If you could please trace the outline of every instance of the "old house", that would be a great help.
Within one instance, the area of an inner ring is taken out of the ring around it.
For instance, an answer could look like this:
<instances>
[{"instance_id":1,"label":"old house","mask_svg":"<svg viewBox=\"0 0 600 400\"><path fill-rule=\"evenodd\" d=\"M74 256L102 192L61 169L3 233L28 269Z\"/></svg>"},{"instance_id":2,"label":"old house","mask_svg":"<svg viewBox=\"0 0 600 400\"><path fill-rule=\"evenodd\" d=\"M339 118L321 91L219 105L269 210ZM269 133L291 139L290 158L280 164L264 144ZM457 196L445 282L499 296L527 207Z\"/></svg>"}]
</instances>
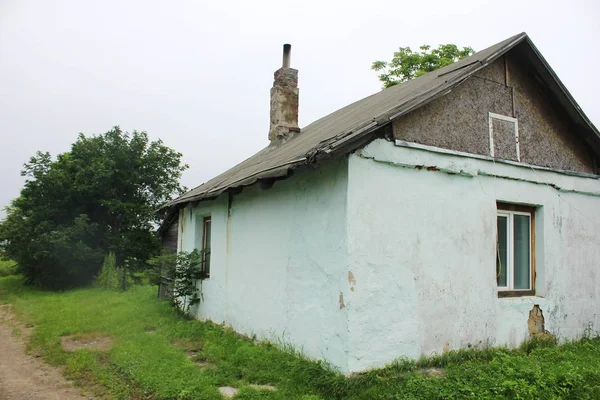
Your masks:
<instances>
[{"instance_id":1,"label":"old house","mask_svg":"<svg viewBox=\"0 0 600 400\"><path fill-rule=\"evenodd\" d=\"M454 64L357 101L300 129L298 125L298 71L289 67L289 47L285 47L283 67L276 71L271 96L270 145L245 161L167 204L171 220L162 229L176 233L177 250L211 249L206 264L209 276L201 285L203 301L196 307L197 316L230 326L242 333L268 339L279 338L300 348L309 356L327 360L346 373L381 366L400 356L414 357L472 346L516 346L525 339L546 330L560 338L576 338L589 328L600 330L600 135L524 32Z\"/></svg>"}]
</instances>

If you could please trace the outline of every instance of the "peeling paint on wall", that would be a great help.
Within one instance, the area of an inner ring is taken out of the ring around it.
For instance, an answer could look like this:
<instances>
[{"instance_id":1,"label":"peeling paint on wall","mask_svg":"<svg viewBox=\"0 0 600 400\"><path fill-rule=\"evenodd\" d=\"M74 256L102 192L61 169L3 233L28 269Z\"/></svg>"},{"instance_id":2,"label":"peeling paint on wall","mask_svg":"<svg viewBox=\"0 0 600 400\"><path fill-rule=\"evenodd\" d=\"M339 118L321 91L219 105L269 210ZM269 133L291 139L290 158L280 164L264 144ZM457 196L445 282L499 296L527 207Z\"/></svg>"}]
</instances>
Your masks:
<instances>
[{"instance_id":1,"label":"peeling paint on wall","mask_svg":"<svg viewBox=\"0 0 600 400\"><path fill-rule=\"evenodd\" d=\"M352 271L348 271L348 282L350 286L350 291L354 292L355 290L356 280Z\"/></svg>"},{"instance_id":2,"label":"peeling paint on wall","mask_svg":"<svg viewBox=\"0 0 600 400\"><path fill-rule=\"evenodd\" d=\"M348 271L348 281L350 285L354 285L356 284L356 280L352 272L353 271Z\"/></svg>"},{"instance_id":3,"label":"peeling paint on wall","mask_svg":"<svg viewBox=\"0 0 600 400\"><path fill-rule=\"evenodd\" d=\"M344 308L345 307L343 294L341 291L339 294L339 306L340 310Z\"/></svg>"},{"instance_id":4,"label":"peeling paint on wall","mask_svg":"<svg viewBox=\"0 0 600 400\"><path fill-rule=\"evenodd\" d=\"M535 304L532 309L529 313L529 317L527 322L529 334L533 336L546 333L545 328L545 322L544 318L543 313L539 305Z\"/></svg>"}]
</instances>

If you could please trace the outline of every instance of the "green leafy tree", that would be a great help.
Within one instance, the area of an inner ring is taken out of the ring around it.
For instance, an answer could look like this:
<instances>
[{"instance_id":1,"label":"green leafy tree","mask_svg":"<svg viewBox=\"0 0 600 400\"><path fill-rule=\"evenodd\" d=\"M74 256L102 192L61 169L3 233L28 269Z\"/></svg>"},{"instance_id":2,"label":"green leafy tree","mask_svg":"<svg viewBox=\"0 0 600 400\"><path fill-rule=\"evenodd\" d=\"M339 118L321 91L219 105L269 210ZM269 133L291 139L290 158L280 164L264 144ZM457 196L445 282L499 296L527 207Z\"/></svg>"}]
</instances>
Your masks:
<instances>
[{"instance_id":1,"label":"green leafy tree","mask_svg":"<svg viewBox=\"0 0 600 400\"><path fill-rule=\"evenodd\" d=\"M6 217L0 224L0 242L6 255L15 260L28 280L46 287L60 288L88 284L98 272L107 253L114 251L118 265L127 265L135 269L145 268L145 260L158 253L160 246L153 229L162 218L156 211L163 203L184 190L179 183L182 172L188 167L181 162L182 155L164 145L160 140L151 142L145 132L123 133L118 126L106 133L90 137L80 134L70 151L59 155L54 161L48 153L39 152L26 163L22 173L27 179L20 196L6 209Z\"/></svg>"},{"instance_id":2,"label":"green leafy tree","mask_svg":"<svg viewBox=\"0 0 600 400\"><path fill-rule=\"evenodd\" d=\"M383 88L387 88L433 71L453 63L474 54L474 50L470 47L464 47L460 50L455 44L447 44L445 45L439 45L437 49L433 49L428 45L422 45L419 52L413 52L410 47L400 47L398 51L394 52L392 60L388 62L384 61L376 61L372 63L371 69L382 72L378 78L383 84Z\"/></svg>"}]
</instances>

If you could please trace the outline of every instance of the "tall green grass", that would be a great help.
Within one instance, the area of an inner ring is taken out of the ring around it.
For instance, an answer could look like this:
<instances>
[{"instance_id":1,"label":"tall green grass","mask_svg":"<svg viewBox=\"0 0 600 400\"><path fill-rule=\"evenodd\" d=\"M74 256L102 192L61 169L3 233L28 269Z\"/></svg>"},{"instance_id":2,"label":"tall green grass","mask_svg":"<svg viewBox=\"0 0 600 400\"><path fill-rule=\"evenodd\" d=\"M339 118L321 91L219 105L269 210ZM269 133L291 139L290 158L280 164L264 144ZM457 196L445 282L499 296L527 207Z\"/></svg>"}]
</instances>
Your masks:
<instances>
[{"instance_id":1,"label":"tall green grass","mask_svg":"<svg viewBox=\"0 0 600 400\"><path fill-rule=\"evenodd\" d=\"M97 288L75 290L63 293L46 292L24 287L19 277L0 278L0 302L11 302L22 320L35 326L29 347L42 355L48 363L65 366L64 373L94 393L117 399L219 399L218 387L227 385L242 389L236 399L290 399L307 400L352 399L427 399L500 398L539 399L600 399L600 338L590 338L560 346L550 343L531 343L518 350L496 349L458 351L416 361L399 360L384 368L346 377L321 362L308 360L290 348L284 349L269 343L256 344L222 326L184 318L165 303L157 300L155 287L134 287L126 292L107 291ZM91 332L109 336L113 339L113 347L105 353L84 350L66 353L60 345L60 336L85 334ZM443 368L443 378L424 374L422 369L432 367ZM249 384L269 384L279 388L276 392L253 389Z\"/></svg>"}]
</instances>

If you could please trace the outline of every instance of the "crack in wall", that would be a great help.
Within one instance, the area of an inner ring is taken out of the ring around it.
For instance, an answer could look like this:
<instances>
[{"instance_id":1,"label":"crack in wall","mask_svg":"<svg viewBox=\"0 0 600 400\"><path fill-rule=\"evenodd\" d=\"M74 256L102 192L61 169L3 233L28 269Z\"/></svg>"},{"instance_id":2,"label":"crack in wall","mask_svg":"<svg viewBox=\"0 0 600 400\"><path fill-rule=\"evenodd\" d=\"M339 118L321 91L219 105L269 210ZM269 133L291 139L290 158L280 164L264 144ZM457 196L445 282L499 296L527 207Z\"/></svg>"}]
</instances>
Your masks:
<instances>
[{"instance_id":1,"label":"crack in wall","mask_svg":"<svg viewBox=\"0 0 600 400\"><path fill-rule=\"evenodd\" d=\"M560 192L581 194L594 197L600 197L600 192L592 192L573 189L565 189L553 183L529 179L491 173L478 169L475 174L456 169L443 168L435 165L420 165L409 163L402 163L389 160L385 160L379 159L374 156L367 156L359 152L355 153L361 158L379 163L401 168L422 170L426 170L432 172L439 172L471 178L481 176L503 179L535 184L548 186Z\"/></svg>"},{"instance_id":2,"label":"crack in wall","mask_svg":"<svg viewBox=\"0 0 600 400\"><path fill-rule=\"evenodd\" d=\"M360 153L355 153L361 158L384 164L387 164L396 167L411 169L415 169L420 170L425 169L429 171L442 172L453 175L458 175L468 177L474 177L475 175L469 173L462 170L454 170L450 169L442 168L435 166L418 165L401 163L388 160L383 160L375 158L375 156L366 156Z\"/></svg>"}]
</instances>

